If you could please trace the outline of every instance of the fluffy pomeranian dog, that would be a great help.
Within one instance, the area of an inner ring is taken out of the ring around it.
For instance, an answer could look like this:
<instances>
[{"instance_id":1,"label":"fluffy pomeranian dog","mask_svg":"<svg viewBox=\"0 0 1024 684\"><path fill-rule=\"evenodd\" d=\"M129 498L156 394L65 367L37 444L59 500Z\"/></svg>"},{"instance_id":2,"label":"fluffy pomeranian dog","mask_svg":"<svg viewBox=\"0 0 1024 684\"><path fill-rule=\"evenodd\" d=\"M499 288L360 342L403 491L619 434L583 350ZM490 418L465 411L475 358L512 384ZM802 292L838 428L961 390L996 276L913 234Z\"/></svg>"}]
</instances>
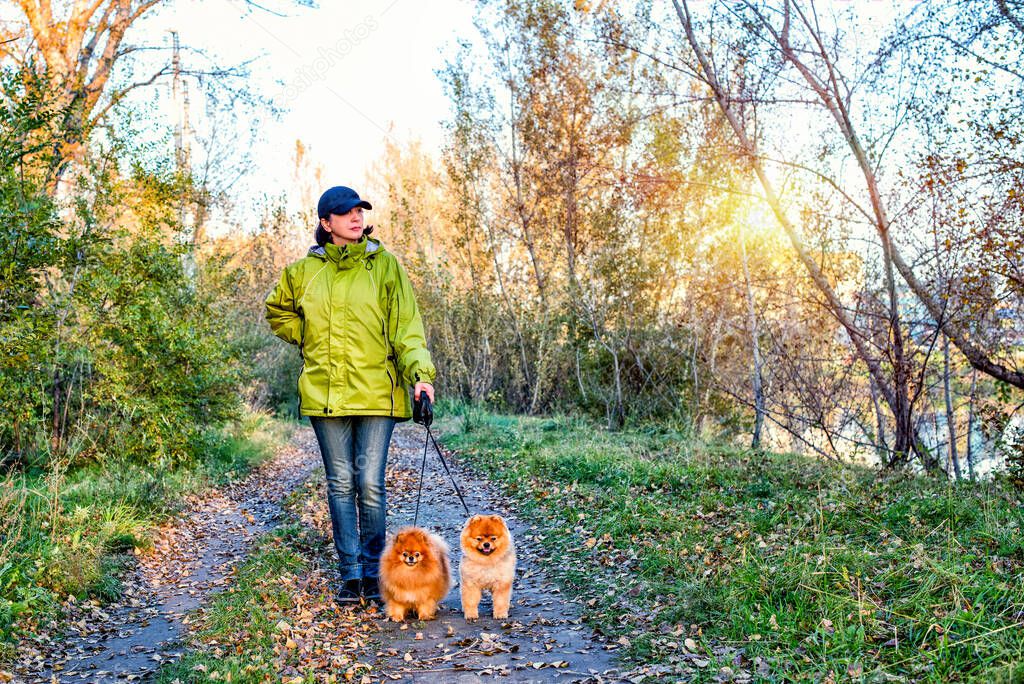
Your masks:
<instances>
[{"instance_id":1,"label":"fluffy pomeranian dog","mask_svg":"<svg viewBox=\"0 0 1024 684\"><path fill-rule=\"evenodd\" d=\"M420 527L406 527L401 529L388 541L380 560L379 573L381 596L385 603L385 610L388 617L397 622L403 622L409 610L414 610L420 620L434 620L439 602L446 596L451 587L451 575L448 546L440 537Z\"/></svg>"},{"instance_id":2,"label":"fluffy pomeranian dog","mask_svg":"<svg viewBox=\"0 0 1024 684\"><path fill-rule=\"evenodd\" d=\"M493 617L497 619L508 619L516 559L513 539L503 518L498 515L474 515L465 524L460 537L462 553L459 568L462 605L465 619L471 621L479 618L479 604L484 590L492 591Z\"/></svg>"}]
</instances>

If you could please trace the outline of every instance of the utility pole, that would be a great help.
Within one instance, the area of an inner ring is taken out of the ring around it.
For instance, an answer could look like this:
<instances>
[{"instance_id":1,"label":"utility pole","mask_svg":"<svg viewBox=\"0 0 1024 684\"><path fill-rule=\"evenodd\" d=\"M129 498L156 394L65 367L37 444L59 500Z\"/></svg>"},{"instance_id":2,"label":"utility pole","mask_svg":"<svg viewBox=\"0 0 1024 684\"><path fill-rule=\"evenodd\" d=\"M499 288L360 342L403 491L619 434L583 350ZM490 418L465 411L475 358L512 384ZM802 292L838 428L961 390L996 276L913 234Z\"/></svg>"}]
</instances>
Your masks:
<instances>
[{"instance_id":1,"label":"utility pole","mask_svg":"<svg viewBox=\"0 0 1024 684\"><path fill-rule=\"evenodd\" d=\"M177 170L182 173L187 173L190 169L190 146L191 132L189 120L189 98L188 85L181 75L180 45L178 32L172 30L173 50L172 64L173 68L172 94L175 112L174 136L175 140L175 155Z\"/></svg>"},{"instance_id":2,"label":"utility pole","mask_svg":"<svg viewBox=\"0 0 1024 684\"><path fill-rule=\"evenodd\" d=\"M174 133L176 170L180 176L191 176L191 150L192 130L190 120L190 99L187 79L183 78L181 60L179 35L177 31L171 30L173 45L172 65L173 69L172 94L174 109ZM182 199L179 206L178 217L180 226L192 225L192 241L193 249L203 241L204 235L205 214L202 196L198 205L193 204L197 196L193 187L193 194L187 199Z\"/></svg>"}]
</instances>

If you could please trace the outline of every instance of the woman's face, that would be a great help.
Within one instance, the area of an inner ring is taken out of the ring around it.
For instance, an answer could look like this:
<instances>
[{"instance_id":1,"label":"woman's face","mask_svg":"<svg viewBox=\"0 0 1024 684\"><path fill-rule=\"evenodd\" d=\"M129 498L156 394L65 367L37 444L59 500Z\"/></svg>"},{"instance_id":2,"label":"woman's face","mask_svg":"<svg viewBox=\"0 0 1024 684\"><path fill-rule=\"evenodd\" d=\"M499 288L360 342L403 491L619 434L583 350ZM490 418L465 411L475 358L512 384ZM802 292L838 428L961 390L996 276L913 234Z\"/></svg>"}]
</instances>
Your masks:
<instances>
[{"instance_id":1,"label":"woman's face","mask_svg":"<svg viewBox=\"0 0 1024 684\"><path fill-rule=\"evenodd\" d=\"M331 234L332 242L338 246L356 243L363 234L364 222L363 208L357 206L343 214L330 214L329 218L321 220L321 224L325 230Z\"/></svg>"}]
</instances>

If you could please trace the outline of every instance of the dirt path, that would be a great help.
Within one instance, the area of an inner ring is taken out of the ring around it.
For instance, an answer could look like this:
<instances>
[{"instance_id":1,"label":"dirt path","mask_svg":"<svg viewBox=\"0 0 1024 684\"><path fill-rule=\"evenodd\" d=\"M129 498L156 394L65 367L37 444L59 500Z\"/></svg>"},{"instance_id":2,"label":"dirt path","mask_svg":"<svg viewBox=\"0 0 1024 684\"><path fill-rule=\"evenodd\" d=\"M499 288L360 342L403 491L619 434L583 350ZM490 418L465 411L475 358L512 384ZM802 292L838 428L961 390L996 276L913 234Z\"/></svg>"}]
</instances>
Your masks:
<instances>
[{"instance_id":1,"label":"dirt path","mask_svg":"<svg viewBox=\"0 0 1024 684\"><path fill-rule=\"evenodd\" d=\"M21 644L16 665L17 682L101 682L149 680L162 663L178 658L188 642L189 614L233 581L232 570L246 555L253 541L282 518L282 499L316 472L321 459L311 429L299 429L291 444L242 482L189 500L180 517L159 530L153 550L138 557L138 565L124 580L124 595L118 602L105 606L68 603L65 635ZM518 563L510 620L498 622L489 617L489 597L481 605L481 620L468 624L462 617L457 581L434 622L411 621L401 626L387 621L377 607L338 608L346 619L325 620L319 627L325 643L335 645L351 640L351 629L342 632L343 624L361 624L370 641L345 648L374 664L369 681L470 682L489 680L512 682L620 681L613 660L616 644L603 642L582 622L580 607L562 596L542 571L543 554L534 527L515 516L516 507L485 481L457 463L451 463L472 512L497 512L505 516L516 539ZM405 422L396 429L388 465L389 531L411 523L424 435L421 427ZM455 567L459 559L458 536L466 517L434 452L429 455L419 522L441 534L450 542ZM307 483L305 502L295 501L287 514L330 535L322 471ZM329 585L337 580L332 548L326 535L324 545L301 584ZM336 667L316 666L327 678Z\"/></svg>"},{"instance_id":2,"label":"dirt path","mask_svg":"<svg viewBox=\"0 0 1024 684\"><path fill-rule=\"evenodd\" d=\"M231 570L242 559L254 539L274 526L281 512L280 500L308 477L320 460L311 431L299 430L290 444L240 482L190 498L180 516L159 529L152 550L138 557L138 564L123 580L124 592L120 601L100 607L96 602L67 603L66 633L19 644L15 672L22 682L98 682L144 680L164 662L180 655L180 640L187 627L187 614L229 583Z\"/></svg>"},{"instance_id":3,"label":"dirt path","mask_svg":"<svg viewBox=\"0 0 1024 684\"><path fill-rule=\"evenodd\" d=\"M541 568L543 552L536 540L538 533L528 522L515 516L516 506L500 495L496 488L457 464L452 465L471 512L494 512L504 515L516 541L518 565L510 617L506 622L491 619L489 597L481 605L481 620L468 624L462 617L456 573L456 586L443 603L438 619L426 623L414 621L402 626L388 622L381 633L385 644L379 666L390 679L421 682L473 682L493 679L508 682L619 681L612 656L617 645L602 642L582 623L580 606L561 596L557 587L547 580ZM397 428L389 457L389 530L412 522L424 434L422 427L407 422ZM420 524L440 533L452 548L453 566L457 566L459 555L458 538L466 516L435 453L430 452L420 513Z\"/></svg>"}]
</instances>

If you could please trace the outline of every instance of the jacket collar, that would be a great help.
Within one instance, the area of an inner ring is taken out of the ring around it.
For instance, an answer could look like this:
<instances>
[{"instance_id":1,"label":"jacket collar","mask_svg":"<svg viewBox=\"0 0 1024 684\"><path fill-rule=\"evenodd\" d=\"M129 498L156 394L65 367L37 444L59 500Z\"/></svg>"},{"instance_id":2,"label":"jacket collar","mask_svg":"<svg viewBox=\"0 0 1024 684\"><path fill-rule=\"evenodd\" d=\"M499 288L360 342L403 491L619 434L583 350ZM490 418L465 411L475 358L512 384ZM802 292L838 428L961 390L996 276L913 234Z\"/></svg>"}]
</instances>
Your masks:
<instances>
[{"instance_id":1,"label":"jacket collar","mask_svg":"<svg viewBox=\"0 0 1024 684\"><path fill-rule=\"evenodd\" d=\"M323 246L317 245L311 246L306 256L313 256L325 260L331 260L340 265L346 261L354 262L373 257L384 249L379 241L369 237L364 237L358 243L341 247L336 246L331 242Z\"/></svg>"}]
</instances>

